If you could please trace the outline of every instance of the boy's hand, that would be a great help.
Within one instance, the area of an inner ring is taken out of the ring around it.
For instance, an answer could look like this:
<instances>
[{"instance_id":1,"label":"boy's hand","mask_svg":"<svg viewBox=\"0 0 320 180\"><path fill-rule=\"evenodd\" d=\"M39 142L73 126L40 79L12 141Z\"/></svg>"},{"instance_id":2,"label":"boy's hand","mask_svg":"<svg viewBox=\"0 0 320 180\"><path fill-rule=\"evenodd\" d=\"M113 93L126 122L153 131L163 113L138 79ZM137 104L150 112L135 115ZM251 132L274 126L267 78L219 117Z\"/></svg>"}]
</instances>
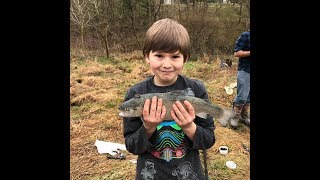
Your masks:
<instances>
[{"instance_id":1,"label":"boy's hand","mask_svg":"<svg viewBox=\"0 0 320 180\"><path fill-rule=\"evenodd\" d=\"M162 122L164 118L166 113L166 110L165 105L164 107L161 99L157 100L157 97L155 96L152 98L151 105L150 107L150 101L151 100L147 99L144 104L143 113L144 127L146 128L147 132L148 135L152 135L152 134L156 129L156 128L160 122Z\"/></svg>"},{"instance_id":2,"label":"boy's hand","mask_svg":"<svg viewBox=\"0 0 320 180\"><path fill-rule=\"evenodd\" d=\"M173 103L172 107L171 116L182 129L186 129L192 126L195 118L195 111L193 107L189 102L185 100L184 102L183 102L186 107L186 108L180 103L182 102L177 101L174 103Z\"/></svg>"}]
</instances>

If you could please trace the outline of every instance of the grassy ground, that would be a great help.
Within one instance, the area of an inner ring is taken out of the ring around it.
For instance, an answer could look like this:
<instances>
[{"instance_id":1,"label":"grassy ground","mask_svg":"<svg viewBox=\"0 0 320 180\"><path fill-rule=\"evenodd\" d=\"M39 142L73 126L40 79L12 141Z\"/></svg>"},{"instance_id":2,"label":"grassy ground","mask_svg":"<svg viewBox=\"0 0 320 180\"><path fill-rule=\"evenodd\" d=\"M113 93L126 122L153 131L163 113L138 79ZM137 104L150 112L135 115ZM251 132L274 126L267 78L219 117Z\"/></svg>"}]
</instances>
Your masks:
<instances>
[{"instance_id":1,"label":"grassy ground","mask_svg":"<svg viewBox=\"0 0 320 180\"><path fill-rule=\"evenodd\" d=\"M103 56L96 53L84 52L80 53L71 51L70 78L70 100L71 104L70 119L70 179L75 180L129 179L134 179L135 171L135 164L128 161L137 157L125 150L127 156L125 160L107 159L106 154L99 154L94 144L96 140L107 141L124 144L122 125L122 118L118 116L117 106L122 102L125 94L129 87L138 82L146 78L151 72L141 56L141 52L126 54L120 54L108 59ZM222 127L216 122L216 131L215 129L216 142L213 147L208 150L208 170L210 179L250 180L250 154L243 149L242 144L250 146L250 128L241 124L237 130ZM182 74L192 78L196 78L202 81L207 88L210 100L214 103L226 108L230 108L235 94L227 95L223 87L236 81L237 59L231 56L233 63L232 67L224 69L220 68L220 58L227 58L225 57L212 57L212 63L207 63L209 58L198 59L194 61L190 61L186 63ZM217 148L222 145L229 146L229 153L226 155L220 155ZM237 165L237 169L230 169L224 164L229 160L234 161Z\"/></svg>"}]
</instances>

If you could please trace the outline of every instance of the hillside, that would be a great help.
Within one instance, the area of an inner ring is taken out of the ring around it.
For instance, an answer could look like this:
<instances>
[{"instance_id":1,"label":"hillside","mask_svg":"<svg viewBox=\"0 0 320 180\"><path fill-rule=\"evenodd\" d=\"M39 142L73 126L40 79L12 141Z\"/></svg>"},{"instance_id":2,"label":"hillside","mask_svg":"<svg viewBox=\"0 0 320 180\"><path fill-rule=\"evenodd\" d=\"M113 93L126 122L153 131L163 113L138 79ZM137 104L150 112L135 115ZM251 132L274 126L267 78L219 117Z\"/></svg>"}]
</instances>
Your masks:
<instances>
[{"instance_id":1,"label":"hillside","mask_svg":"<svg viewBox=\"0 0 320 180\"><path fill-rule=\"evenodd\" d=\"M99 154L95 145L95 140L107 141L124 144L122 125L122 118L118 116L118 105L122 103L125 94L130 86L142 80L152 74L142 57L140 51L128 54L120 54L108 59L102 55L92 52L86 52L79 56L78 53L71 51L70 78L70 179L75 180L125 179L134 179L135 171L135 165L128 160L136 159L136 156L124 150L127 156L125 160L108 159L106 154ZM215 130L216 142L212 148L208 149L208 169L210 179L250 180L250 154L244 150L242 143L250 147L250 128L241 124L237 130L226 128L215 122L216 128ZM209 97L212 102L226 108L230 108L235 94L227 95L223 87L236 82L237 63L237 59L231 56L229 58L233 60L233 65L229 68L220 68L220 59L227 56L221 57L212 57L209 65L209 58L195 59L186 63L182 74L188 77L201 80L205 85L208 91ZM220 155L217 148L222 145L229 146L229 153L226 155ZM237 165L237 169L229 169L224 163L229 160L234 161Z\"/></svg>"}]
</instances>

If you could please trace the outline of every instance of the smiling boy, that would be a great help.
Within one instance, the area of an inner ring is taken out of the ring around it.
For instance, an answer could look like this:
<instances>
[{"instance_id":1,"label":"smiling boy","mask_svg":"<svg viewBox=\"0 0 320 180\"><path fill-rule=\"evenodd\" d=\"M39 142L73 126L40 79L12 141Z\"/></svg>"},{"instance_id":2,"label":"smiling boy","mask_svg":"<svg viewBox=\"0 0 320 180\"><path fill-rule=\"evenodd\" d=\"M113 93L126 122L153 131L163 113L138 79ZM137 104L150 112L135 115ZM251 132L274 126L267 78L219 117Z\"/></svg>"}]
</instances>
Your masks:
<instances>
[{"instance_id":1,"label":"smiling boy","mask_svg":"<svg viewBox=\"0 0 320 180\"><path fill-rule=\"evenodd\" d=\"M124 134L126 147L128 151L138 156L136 171L136 179L205 179L199 155L199 150L203 150L212 147L215 142L213 117L209 116L205 119L195 116L195 111L192 105L187 101L173 103L172 108L171 115L173 119L169 121L163 121L166 112L166 108L163 104L161 99L154 97L151 100L147 99L144 104L143 113L142 117L123 118ZM162 93L175 90L182 90L187 88L191 88L197 98L208 99L208 93L203 83L199 80L191 79L180 74L185 63L190 57L190 39L187 31L181 24L176 21L167 18L156 21L147 31L143 51L145 59L154 75L131 87L126 94L124 101L131 99L135 94L158 93Z\"/></svg>"}]
</instances>

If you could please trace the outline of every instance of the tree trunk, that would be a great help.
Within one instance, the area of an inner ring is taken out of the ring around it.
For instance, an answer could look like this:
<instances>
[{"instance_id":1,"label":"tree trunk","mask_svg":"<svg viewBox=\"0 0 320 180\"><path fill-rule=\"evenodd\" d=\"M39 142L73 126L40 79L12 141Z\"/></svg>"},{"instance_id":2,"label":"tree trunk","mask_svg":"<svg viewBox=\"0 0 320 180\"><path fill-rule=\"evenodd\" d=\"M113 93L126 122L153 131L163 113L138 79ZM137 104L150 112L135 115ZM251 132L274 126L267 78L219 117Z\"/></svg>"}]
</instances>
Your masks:
<instances>
[{"instance_id":1,"label":"tree trunk","mask_svg":"<svg viewBox=\"0 0 320 180\"><path fill-rule=\"evenodd\" d=\"M109 58L109 49L107 36L108 30L108 28L106 28L105 33L102 33L98 28L97 31L98 33L101 37L104 43L105 47L106 57Z\"/></svg>"},{"instance_id":2,"label":"tree trunk","mask_svg":"<svg viewBox=\"0 0 320 180\"><path fill-rule=\"evenodd\" d=\"M81 27L81 49L84 49L84 27Z\"/></svg>"},{"instance_id":3,"label":"tree trunk","mask_svg":"<svg viewBox=\"0 0 320 180\"><path fill-rule=\"evenodd\" d=\"M154 17L153 21L154 23L157 19L158 14L160 14L160 12L162 5L162 0L161 2L160 0L159 5L156 10L154 14L154 15L153 19Z\"/></svg>"},{"instance_id":4,"label":"tree trunk","mask_svg":"<svg viewBox=\"0 0 320 180\"><path fill-rule=\"evenodd\" d=\"M180 22L181 20L181 11L180 0L178 0L178 16Z\"/></svg>"},{"instance_id":5,"label":"tree trunk","mask_svg":"<svg viewBox=\"0 0 320 180\"><path fill-rule=\"evenodd\" d=\"M242 16L242 8L243 4L241 2L240 4L239 17L238 24L242 23L241 22Z\"/></svg>"},{"instance_id":6,"label":"tree trunk","mask_svg":"<svg viewBox=\"0 0 320 180\"><path fill-rule=\"evenodd\" d=\"M190 10L189 12L190 7L189 9L190 5L190 0L187 0L187 5L185 13L186 11L186 20L188 21Z\"/></svg>"},{"instance_id":7,"label":"tree trunk","mask_svg":"<svg viewBox=\"0 0 320 180\"><path fill-rule=\"evenodd\" d=\"M107 58L109 58L109 47L108 43L109 45L108 40L108 27L106 27L105 32L105 36L104 40L106 53Z\"/></svg>"}]
</instances>

